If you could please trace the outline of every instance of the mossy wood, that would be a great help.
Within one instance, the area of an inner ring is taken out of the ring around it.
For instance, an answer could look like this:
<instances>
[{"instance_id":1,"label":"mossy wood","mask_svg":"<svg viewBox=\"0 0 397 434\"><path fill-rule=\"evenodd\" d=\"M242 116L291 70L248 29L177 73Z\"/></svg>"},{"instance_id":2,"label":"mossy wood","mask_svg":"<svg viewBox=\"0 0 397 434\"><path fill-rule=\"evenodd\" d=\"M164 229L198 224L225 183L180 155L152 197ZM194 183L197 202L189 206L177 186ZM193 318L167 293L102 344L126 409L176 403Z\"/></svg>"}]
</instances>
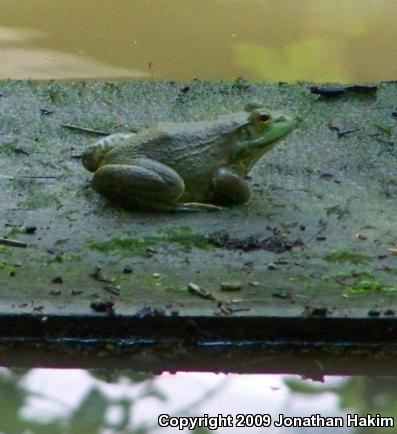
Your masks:
<instances>
[{"instance_id":1,"label":"mossy wood","mask_svg":"<svg viewBox=\"0 0 397 434\"><path fill-rule=\"evenodd\" d=\"M397 338L397 240L396 229L397 175L397 83L379 83L377 92L346 92L337 97L314 95L307 84L253 84L240 79L230 82L193 81L183 84L171 82L91 82L45 83L9 81L0 82L0 237L0 339L5 345L3 353L39 345L53 347L53 354L68 343L68 352L105 344L108 353L126 353L171 342L166 368L178 367L178 348L205 349L205 358L210 358L211 348L226 346L283 348L292 344L297 348L339 346L370 349L375 345L393 349ZM247 204L209 213L147 213L126 211L107 202L88 186L91 175L84 169L78 156L102 134L147 128L159 121L186 121L212 119L218 115L240 110L247 102L255 100L294 114L298 120L296 129L272 151L264 156L249 175L253 198ZM221 369L234 371L233 356Z\"/></svg>"}]
</instances>

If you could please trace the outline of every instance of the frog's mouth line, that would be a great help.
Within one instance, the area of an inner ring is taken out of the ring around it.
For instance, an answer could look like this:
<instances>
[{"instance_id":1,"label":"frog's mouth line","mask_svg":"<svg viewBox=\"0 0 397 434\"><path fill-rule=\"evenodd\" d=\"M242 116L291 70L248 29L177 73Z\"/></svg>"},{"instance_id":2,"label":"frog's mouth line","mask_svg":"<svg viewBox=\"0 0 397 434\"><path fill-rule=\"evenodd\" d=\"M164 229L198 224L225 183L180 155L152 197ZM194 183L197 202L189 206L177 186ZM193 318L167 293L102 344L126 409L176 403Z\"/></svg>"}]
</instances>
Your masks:
<instances>
[{"instance_id":1,"label":"frog's mouth line","mask_svg":"<svg viewBox=\"0 0 397 434\"><path fill-rule=\"evenodd\" d=\"M272 140L268 141L261 138L256 140L252 140L248 146L245 144L238 146L235 155L240 161L245 159L249 159L253 155L260 154L262 155L274 147L278 142L284 138L284 136L280 137L276 137Z\"/></svg>"}]
</instances>

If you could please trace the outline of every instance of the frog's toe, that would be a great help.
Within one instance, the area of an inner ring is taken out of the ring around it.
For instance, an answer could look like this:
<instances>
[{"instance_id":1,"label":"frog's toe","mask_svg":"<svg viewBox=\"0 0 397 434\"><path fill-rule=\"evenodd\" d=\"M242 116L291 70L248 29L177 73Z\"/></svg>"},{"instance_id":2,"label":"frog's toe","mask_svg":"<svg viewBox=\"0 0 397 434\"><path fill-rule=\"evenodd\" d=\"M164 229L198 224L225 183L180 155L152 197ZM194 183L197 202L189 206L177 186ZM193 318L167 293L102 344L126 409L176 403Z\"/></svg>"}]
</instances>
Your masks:
<instances>
[{"instance_id":1,"label":"frog's toe","mask_svg":"<svg viewBox=\"0 0 397 434\"><path fill-rule=\"evenodd\" d=\"M185 202L187 203L182 203L178 204L175 208L174 211L179 212L184 212L207 211L211 212L216 211L220 211L224 208L223 207L216 205L207 203L189 202Z\"/></svg>"}]
</instances>

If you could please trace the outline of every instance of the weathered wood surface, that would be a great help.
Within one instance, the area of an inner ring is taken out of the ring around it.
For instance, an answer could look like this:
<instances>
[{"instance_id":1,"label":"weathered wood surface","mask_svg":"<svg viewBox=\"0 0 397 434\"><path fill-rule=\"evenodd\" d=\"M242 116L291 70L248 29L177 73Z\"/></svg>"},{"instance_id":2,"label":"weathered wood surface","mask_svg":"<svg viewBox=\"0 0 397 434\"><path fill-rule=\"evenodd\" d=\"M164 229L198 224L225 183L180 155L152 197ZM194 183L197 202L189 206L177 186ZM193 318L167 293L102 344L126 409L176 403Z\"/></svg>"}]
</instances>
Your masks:
<instances>
[{"instance_id":1,"label":"weathered wood surface","mask_svg":"<svg viewBox=\"0 0 397 434\"><path fill-rule=\"evenodd\" d=\"M12 361L11 348L32 348L32 342L54 348L53 355L68 342L68 353L106 344L108 353L127 347L137 349L169 342L167 368L178 365L178 347L193 350L200 346L245 345L278 347L293 345L297 348L333 346L339 350L344 345L368 350L375 345L393 348L396 341L397 242L396 233L397 157L396 83L380 83L376 94L349 93L329 99L310 93L309 84L253 84L239 80L229 83L191 82L183 85L169 82L109 83L105 82L43 83L5 81L0 83L0 238L17 241L22 246L0 243L0 339L4 345L4 358ZM248 204L213 213L153 214L124 211L111 205L89 188L89 176L77 156L99 136L92 132L63 127L68 124L102 132L136 131L163 119L177 121L210 119L221 113L239 110L250 100L265 101L272 108L293 112L299 119L296 130L257 164L251 175L252 199ZM186 290L190 281L212 295L208 300ZM242 288L229 293L220 289L223 282L237 283ZM233 355L229 365L220 364L224 370L233 370Z\"/></svg>"}]
</instances>

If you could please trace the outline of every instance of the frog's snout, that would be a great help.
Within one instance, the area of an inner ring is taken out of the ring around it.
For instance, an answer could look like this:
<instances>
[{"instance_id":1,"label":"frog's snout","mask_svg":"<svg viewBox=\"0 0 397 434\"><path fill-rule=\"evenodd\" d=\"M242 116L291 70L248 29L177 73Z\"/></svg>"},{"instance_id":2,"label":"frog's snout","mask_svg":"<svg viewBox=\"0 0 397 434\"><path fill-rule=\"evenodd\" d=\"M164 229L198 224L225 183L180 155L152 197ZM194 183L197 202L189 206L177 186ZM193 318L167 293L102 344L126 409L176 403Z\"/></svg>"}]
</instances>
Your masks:
<instances>
[{"instance_id":1,"label":"frog's snout","mask_svg":"<svg viewBox=\"0 0 397 434\"><path fill-rule=\"evenodd\" d=\"M278 124L283 126L287 126L290 128L288 129L293 129L295 127L296 123L296 118L291 114L280 113L274 116L273 117L273 123Z\"/></svg>"}]
</instances>

